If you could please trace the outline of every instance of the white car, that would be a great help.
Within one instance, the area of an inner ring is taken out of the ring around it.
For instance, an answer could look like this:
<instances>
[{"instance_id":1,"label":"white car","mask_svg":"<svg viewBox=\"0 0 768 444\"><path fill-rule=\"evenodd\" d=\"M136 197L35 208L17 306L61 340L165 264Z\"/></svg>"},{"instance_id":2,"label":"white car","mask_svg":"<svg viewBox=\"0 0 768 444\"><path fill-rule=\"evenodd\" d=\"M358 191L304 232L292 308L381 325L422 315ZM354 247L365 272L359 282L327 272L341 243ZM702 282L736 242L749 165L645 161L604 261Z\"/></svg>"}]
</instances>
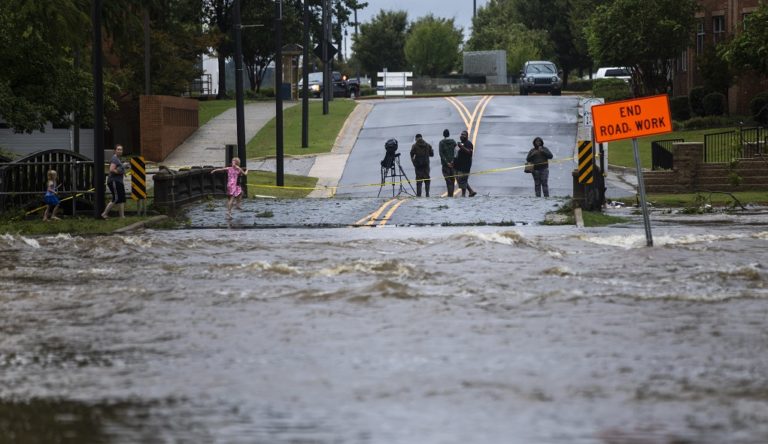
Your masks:
<instances>
[{"instance_id":1,"label":"white car","mask_svg":"<svg viewBox=\"0 0 768 444\"><path fill-rule=\"evenodd\" d=\"M592 79L603 79L610 78L621 79L628 83L630 82L631 78L631 72L629 68L625 67L600 67L594 75Z\"/></svg>"}]
</instances>

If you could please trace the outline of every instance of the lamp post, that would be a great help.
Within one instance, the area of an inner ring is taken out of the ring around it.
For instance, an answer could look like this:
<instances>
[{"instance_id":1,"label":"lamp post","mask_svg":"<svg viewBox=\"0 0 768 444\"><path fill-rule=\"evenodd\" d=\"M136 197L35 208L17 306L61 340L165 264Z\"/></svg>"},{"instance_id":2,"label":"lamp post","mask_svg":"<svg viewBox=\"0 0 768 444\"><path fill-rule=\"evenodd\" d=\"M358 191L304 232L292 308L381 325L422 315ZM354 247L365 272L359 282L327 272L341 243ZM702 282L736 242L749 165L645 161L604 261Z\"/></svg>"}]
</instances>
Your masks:
<instances>
[{"instance_id":1,"label":"lamp post","mask_svg":"<svg viewBox=\"0 0 768 444\"><path fill-rule=\"evenodd\" d=\"M241 0L235 0L233 7L233 29L235 44L235 65L236 99L236 117L238 156L241 162L241 166L244 170L247 166L245 144L243 82L242 49L242 40L241 5Z\"/></svg>"},{"instance_id":2,"label":"lamp post","mask_svg":"<svg viewBox=\"0 0 768 444\"><path fill-rule=\"evenodd\" d=\"M276 107L276 186L284 186L284 152L283 129L283 108L282 85L283 76L282 69L282 0L276 0L275 23L276 42L275 73Z\"/></svg>"},{"instance_id":3,"label":"lamp post","mask_svg":"<svg viewBox=\"0 0 768 444\"><path fill-rule=\"evenodd\" d=\"M94 218L100 218L104 208L104 125L103 96L103 62L101 26L102 6L102 0L92 0L92 21L93 31L92 54L94 90L94 162L93 185L95 193Z\"/></svg>"},{"instance_id":4,"label":"lamp post","mask_svg":"<svg viewBox=\"0 0 768 444\"><path fill-rule=\"evenodd\" d=\"M308 65L309 55L309 11L308 0L303 0L303 48L302 75L303 79L302 83L302 148L308 148L308 118L309 112L308 83L308 77L309 69Z\"/></svg>"}]
</instances>

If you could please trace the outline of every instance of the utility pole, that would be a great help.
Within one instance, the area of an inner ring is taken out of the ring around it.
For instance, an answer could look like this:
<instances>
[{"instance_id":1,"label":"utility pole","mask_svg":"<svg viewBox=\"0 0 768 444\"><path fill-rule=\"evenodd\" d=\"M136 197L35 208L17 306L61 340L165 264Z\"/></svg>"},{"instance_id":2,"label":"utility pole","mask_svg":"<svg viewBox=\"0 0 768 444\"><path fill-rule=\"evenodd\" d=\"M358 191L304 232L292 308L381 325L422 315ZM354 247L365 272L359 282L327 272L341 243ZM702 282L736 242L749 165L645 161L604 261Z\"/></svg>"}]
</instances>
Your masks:
<instances>
[{"instance_id":1,"label":"utility pole","mask_svg":"<svg viewBox=\"0 0 768 444\"><path fill-rule=\"evenodd\" d=\"M282 0L276 0L275 21L276 44L275 71L276 111L276 186L284 186L284 151L283 128L283 108L282 85L283 80L282 59L282 26Z\"/></svg>"},{"instance_id":2,"label":"utility pole","mask_svg":"<svg viewBox=\"0 0 768 444\"><path fill-rule=\"evenodd\" d=\"M303 78L302 93L302 148L308 148L308 119L309 109L308 86L308 79L309 69L308 65L309 57L309 11L308 0L303 0L303 51L302 74Z\"/></svg>"},{"instance_id":3,"label":"utility pole","mask_svg":"<svg viewBox=\"0 0 768 444\"><path fill-rule=\"evenodd\" d=\"M477 17L476 16L476 0L473 0L473 18Z\"/></svg>"},{"instance_id":4,"label":"utility pole","mask_svg":"<svg viewBox=\"0 0 768 444\"><path fill-rule=\"evenodd\" d=\"M328 47L330 44L330 0L323 0L322 22L323 33L322 44L323 72L323 115L329 114L329 102L333 87L330 69Z\"/></svg>"},{"instance_id":5,"label":"utility pole","mask_svg":"<svg viewBox=\"0 0 768 444\"><path fill-rule=\"evenodd\" d=\"M247 168L245 140L244 117L243 80L242 51L242 41L241 4L241 0L235 0L233 7L233 29L235 44L235 57L236 108L237 143L238 149L238 156L241 162L241 168Z\"/></svg>"},{"instance_id":6,"label":"utility pole","mask_svg":"<svg viewBox=\"0 0 768 444\"><path fill-rule=\"evenodd\" d=\"M92 22L93 30L92 53L94 92L94 162L93 185L95 192L94 217L99 219L104 209L104 145L103 76L102 29L102 0L92 0Z\"/></svg>"}]
</instances>

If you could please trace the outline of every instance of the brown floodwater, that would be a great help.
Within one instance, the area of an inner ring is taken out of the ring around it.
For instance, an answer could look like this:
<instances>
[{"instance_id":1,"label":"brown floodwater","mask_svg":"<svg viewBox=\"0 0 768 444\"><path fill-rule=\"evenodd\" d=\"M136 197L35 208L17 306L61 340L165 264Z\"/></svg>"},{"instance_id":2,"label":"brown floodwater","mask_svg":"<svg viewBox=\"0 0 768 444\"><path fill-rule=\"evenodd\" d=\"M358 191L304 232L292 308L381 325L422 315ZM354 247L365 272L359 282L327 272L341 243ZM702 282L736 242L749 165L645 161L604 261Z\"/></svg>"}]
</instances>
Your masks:
<instances>
[{"instance_id":1,"label":"brown floodwater","mask_svg":"<svg viewBox=\"0 0 768 444\"><path fill-rule=\"evenodd\" d=\"M580 230L570 227L457 227L143 231L128 235L26 237L0 234L0 442L43 443L217 442L228 443L768 443L768 285L766 225L729 223L709 225L662 225L654 229L655 246L647 249L642 228L636 225Z\"/></svg>"}]
</instances>

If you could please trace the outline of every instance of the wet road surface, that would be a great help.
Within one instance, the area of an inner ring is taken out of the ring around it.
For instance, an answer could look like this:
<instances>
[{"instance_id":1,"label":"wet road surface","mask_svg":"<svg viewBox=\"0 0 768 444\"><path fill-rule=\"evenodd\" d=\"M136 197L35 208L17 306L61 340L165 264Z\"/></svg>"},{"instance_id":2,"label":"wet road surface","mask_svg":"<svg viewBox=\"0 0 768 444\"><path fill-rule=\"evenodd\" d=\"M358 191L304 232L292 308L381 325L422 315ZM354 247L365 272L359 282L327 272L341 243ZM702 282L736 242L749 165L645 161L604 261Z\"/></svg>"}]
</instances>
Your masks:
<instances>
[{"instance_id":1,"label":"wet road surface","mask_svg":"<svg viewBox=\"0 0 768 444\"><path fill-rule=\"evenodd\" d=\"M768 309L765 215L706 225L676 225L671 215L654 230L656 247L648 249L637 218L625 225L595 229L530 225L510 227L449 227L144 231L125 236L27 238L11 235L0 236L0 442L421 443L762 443L768 441L768 333L764 326Z\"/></svg>"}]
</instances>

